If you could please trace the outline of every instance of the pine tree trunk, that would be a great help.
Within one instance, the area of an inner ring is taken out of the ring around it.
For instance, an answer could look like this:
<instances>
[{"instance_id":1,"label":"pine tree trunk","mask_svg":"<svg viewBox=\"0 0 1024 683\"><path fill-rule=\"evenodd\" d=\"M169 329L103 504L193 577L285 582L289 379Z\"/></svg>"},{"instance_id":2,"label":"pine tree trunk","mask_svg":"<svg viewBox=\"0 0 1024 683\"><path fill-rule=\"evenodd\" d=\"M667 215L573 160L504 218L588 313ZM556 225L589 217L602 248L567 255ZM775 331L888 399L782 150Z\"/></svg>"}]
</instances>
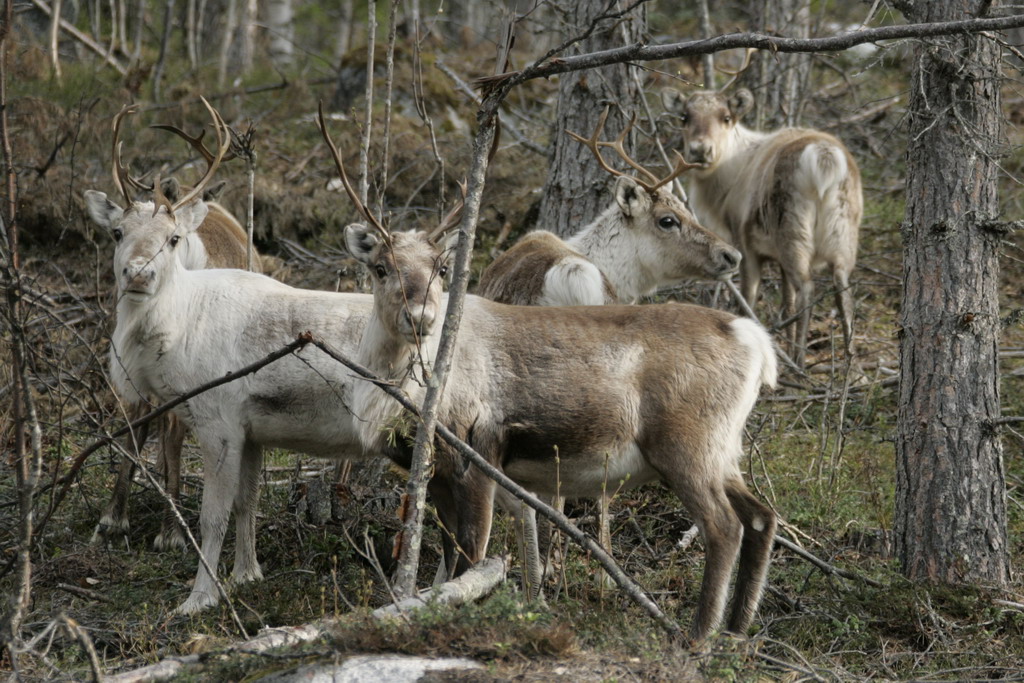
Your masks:
<instances>
[{"instance_id":1,"label":"pine tree trunk","mask_svg":"<svg viewBox=\"0 0 1024 683\"><path fill-rule=\"evenodd\" d=\"M778 53L762 50L755 54L741 81L742 85L751 89L755 97L754 115L748 118L748 125L760 129L797 125L803 96L806 91L809 76L811 55L799 53ZM808 38L810 34L810 0L754 0L750 3L751 25L754 30L764 33L792 38Z\"/></svg>"},{"instance_id":2,"label":"pine tree trunk","mask_svg":"<svg viewBox=\"0 0 1024 683\"><path fill-rule=\"evenodd\" d=\"M589 223L611 201L608 173L602 170L593 155L566 134L566 129L587 136L593 131L604 108L612 105L605 129L604 139L613 139L628 122L630 113L636 110L640 94L639 83L632 66L620 64L612 66L561 75L555 127L551 146L553 155L540 206L537 228L549 230L561 236L571 235ZM619 20L604 20L590 36L574 46L578 53L586 53L634 43L641 40L646 30L646 5L642 5ZM613 12L621 11L628 2L592 2L566 3L563 14L568 28L564 36L581 35L610 5ZM611 164L616 155L609 153L606 157ZM632 140L627 140L626 150L632 150Z\"/></svg>"},{"instance_id":3,"label":"pine tree trunk","mask_svg":"<svg viewBox=\"0 0 1024 683\"><path fill-rule=\"evenodd\" d=\"M996 152L1001 139L999 48L991 38L976 35L929 38L916 47L911 89L904 245L904 292L901 310L901 388L898 411L895 549L905 574L912 579L944 583L978 582L1004 586L1008 579L1005 482L1001 443L995 425L1000 413L998 365L999 317L999 236L991 226L998 213ZM989 4L983 0L939 0L906 4L907 20L918 22L946 21L970 18Z\"/></svg>"}]
</instances>

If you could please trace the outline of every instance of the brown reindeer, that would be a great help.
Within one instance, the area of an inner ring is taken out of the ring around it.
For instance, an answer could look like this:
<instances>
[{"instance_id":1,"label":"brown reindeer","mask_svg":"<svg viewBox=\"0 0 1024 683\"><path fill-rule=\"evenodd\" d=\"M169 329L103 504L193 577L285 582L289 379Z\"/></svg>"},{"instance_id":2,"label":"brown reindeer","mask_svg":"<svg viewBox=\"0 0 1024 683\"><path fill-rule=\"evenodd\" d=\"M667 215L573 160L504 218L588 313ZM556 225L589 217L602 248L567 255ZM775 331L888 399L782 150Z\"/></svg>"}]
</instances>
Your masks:
<instances>
[{"instance_id":1,"label":"brown reindeer","mask_svg":"<svg viewBox=\"0 0 1024 683\"><path fill-rule=\"evenodd\" d=\"M744 88L728 96L721 91L699 91L687 97L673 88L663 90L664 107L681 119L684 157L701 167L690 173L690 201L699 219L708 227L727 238L743 253L741 276L742 293L752 307L756 301L764 259L776 260L781 268L783 298L782 319L789 320L796 315L798 321L788 332L795 362L803 367L814 289L813 269L826 264L831 267L847 356L853 355L853 300L849 279L855 264L863 201L858 165L841 141L825 132L800 128L784 128L771 132L757 132L744 127L739 121L753 106L753 95Z\"/></svg>"},{"instance_id":2,"label":"brown reindeer","mask_svg":"<svg viewBox=\"0 0 1024 683\"><path fill-rule=\"evenodd\" d=\"M209 211L197 230L189 234L176 251L177 256L184 266L191 270L210 268L247 268L247 235L238 220L221 205L213 201L205 201ZM85 192L86 207L93 221L109 229L116 243L126 238L125 229L146 229L135 222L125 223L121 220L126 210L136 205L133 193L151 193L154 198L154 207L168 202L172 205L193 192L194 188L182 188L174 178L168 178L157 184L147 185L132 177L120 163L119 134L123 118L135 110L125 106L114 120L114 180L126 203L124 208L109 200L104 193L90 190ZM110 499L93 534L92 543L108 542L118 535L126 534L129 526L127 503L136 461L123 456ZM159 419L160 444L157 464L169 496L176 504L180 496L180 473L181 455L186 429L181 420L172 412ZM172 510L168 508L153 544L157 550L186 547L184 535ZM202 143L202 134L193 138L174 126L159 125L154 127L170 130L189 142L210 165L215 157ZM129 419L134 420L149 411L148 403L133 403L129 409ZM144 428L137 436L136 442L140 448L145 441L149 430ZM259 258L253 258L253 271L260 272ZM203 190L204 197L211 197L208 184Z\"/></svg>"},{"instance_id":3,"label":"brown reindeer","mask_svg":"<svg viewBox=\"0 0 1024 683\"><path fill-rule=\"evenodd\" d=\"M738 633L747 629L762 595L776 523L775 514L748 491L739 468L743 427L763 384L775 385L777 366L771 337L756 321L701 307L681 304L639 306L547 307L508 306L469 295L437 418L520 485L543 495L599 496L608 479L629 488L660 479L675 491L704 534L707 561L691 633L696 640L707 637L723 618L731 571L738 559L737 585L727 628ZM351 224L345 231L346 246L373 276L373 309L356 352L361 363L418 399L424 393L419 358L434 358L437 343L436 324L446 304L441 283L447 266L444 254L424 233L389 233L363 209L370 226ZM429 491L443 524L455 537L444 536L446 564L460 573L485 556L490 532L494 482L439 443ZM372 383L355 383L350 403L361 442L370 452L384 452L401 464L408 465L406 443L389 440L402 408ZM343 178L341 159L323 128Z\"/></svg>"},{"instance_id":4,"label":"brown reindeer","mask_svg":"<svg viewBox=\"0 0 1024 683\"><path fill-rule=\"evenodd\" d=\"M692 167L679 157L676 165L666 177L659 177L631 158L623 147L634 120L625 128L614 142L599 142L608 113L606 108L590 138L568 133L589 148L606 171L616 178L613 203L586 227L565 241L544 229L529 233L491 263L480 276L478 295L506 304L559 306L634 303L642 296L694 277L727 278L737 270L741 257L736 249L698 223L682 201L671 192L670 181ZM611 553L609 494L599 498L599 542ZM641 176L637 179L606 164L600 148L612 149Z\"/></svg>"}]
</instances>

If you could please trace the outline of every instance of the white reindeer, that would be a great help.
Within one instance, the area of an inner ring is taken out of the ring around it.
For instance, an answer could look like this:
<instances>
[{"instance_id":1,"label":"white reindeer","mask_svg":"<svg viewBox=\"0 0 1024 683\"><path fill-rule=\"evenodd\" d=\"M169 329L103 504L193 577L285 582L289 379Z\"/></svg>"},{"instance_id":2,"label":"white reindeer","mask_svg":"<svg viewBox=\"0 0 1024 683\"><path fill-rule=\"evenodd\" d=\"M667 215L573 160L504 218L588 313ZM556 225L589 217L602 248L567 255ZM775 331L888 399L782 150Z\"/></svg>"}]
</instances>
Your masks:
<instances>
[{"instance_id":1,"label":"white reindeer","mask_svg":"<svg viewBox=\"0 0 1024 683\"><path fill-rule=\"evenodd\" d=\"M208 268L246 268L247 236L240 223L221 204L207 200L208 213L196 231L188 233L175 252L186 268L193 270ZM92 543L106 542L117 536L126 534L129 526L127 503L135 465L131 458L123 457L111 496L92 537ZM158 464L169 496L176 505L180 495L180 464L186 426L172 412L160 419L160 446ZM124 117L136 110L126 105L114 119L114 141L115 183L129 207L133 205L132 191L162 193L164 198L172 203L178 200L182 190L175 179L169 177L158 186L147 186L128 175L120 164L118 145L120 126ZM116 243L126 238L126 231L147 227L137 222L123 222L124 209L107 198L105 193L88 190L83 195L90 216L97 224L108 229ZM152 546L158 550L186 547L185 537L172 510L168 507ZM210 162L213 158L201 141L203 135L193 138L174 127L161 126L185 138ZM146 412L148 403L132 405L128 416L132 421ZM140 446L148 430L144 429L138 434ZM253 260L254 270L259 268L259 259ZM156 203L164 201L157 196Z\"/></svg>"},{"instance_id":2,"label":"white reindeer","mask_svg":"<svg viewBox=\"0 0 1024 683\"><path fill-rule=\"evenodd\" d=\"M631 158L624 149L624 140L633 124L632 120L614 142L599 142L608 113L606 108L589 140L571 132L571 136L585 144L606 171L616 178L613 201L598 217L566 241L545 230L531 232L492 262L482 273L477 291L480 296L505 304L561 306L636 303L640 297L692 277L727 278L735 272L741 259L739 252L721 238L702 227L668 185L677 176L692 167L680 158L669 176L660 178ZM611 552L609 494L599 498L599 541L606 551ZM635 178L606 164L600 147L610 147L645 179ZM524 522L531 525L532 510L527 510Z\"/></svg>"},{"instance_id":3,"label":"white reindeer","mask_svg":"<svg viewBox=\"0 0 1024 683\"><path fill-rule=\"evenodd\" d=\"M528 234L488 266L479 279L478 294L501 303L528 305L597 305L609 303L632 303L662 287L673 286L691 277L724 278L736 272L741 257L737 249L702 227L666 184L691 167L680 158L671 174L661 179L628 156L622 144L633 122L611 143L598 141L608 113L606 108L589 140L570 132L573 137L587 145L606 171L615 177L614 202L589 224L565 241L543 229ZM599 147L611 147L646 179L637 179L606 164Z\"/></svg>"},{"instance_id":4,"label":"white reindeer","mask_svg":"<svg viewBox=\"0 0 1024 683\"><path fill-rule=\"evenodd\" d=\"M783 276L783 319L800 316L789 332L795 362L803 367L814 290L813 269L826 263L831 267L847 356L853 355L853 300L849 279L855 264L863 203L859 167L843 143L832 135L812 129L784 128L771 132L752 131L739 122L754 103L750 90L742 89L729 96L720 91L698 91L688 97L668 87L662 92L665 108L681 118L684 156L702 167L690 173L690 201L702 223L733 242L743 254L741 273L742 293L752 307L756 301L764 258L778 261Z\"/></svg>"},{"instance_id":5,"label":"white reindeer","mask_svg":"<svg viewBox=\"0 0 1024 683\"><path fill-rule=\"evenodd\" d=\"M775 385L777 366L771 337L756 321L693 305L562 307L508 306L470 295L467 300L438 419L511 478L537 494L597 497L608 479L632 487L662 479L677 493L703 533L708 555L691 636L703 640L718 626L724 613L731 571L739 556L737 586L727 628L740 633L747 629L762 595L776 523L775 514L746 489L739 466L743 426L763 384ZM358 223L345 228L346 247L373 273L373 312L359 344L358 360L379 375L400 385L416 399L424 388L406 372L412 358L433 357L438 339L434 330L446 304L441 285L446 259L425 233L389 233L377 222L370 229ZM444 535L446 564L460 572L486 556L495 483L444 445L437 446L429 490L441 521L455 538ZM383 452L401 462L406 455L406 443L389 444L388 433L401 416L401 406L372 384L355 384L351 400L360 438L368 450Z\"/></svg>"},{"instance_id":6,"label":"white reindeer","mask_svg":"<svg viewBox=\"0 0 1024 683\"><path fill-rule=\"evenodd\" d=\"M124 233L114 253L114 271L121 294L117 306L117 324L111 340L111 376L119 395L140 402L145 395L163 402L260 359L308 330L346 353L353 353L372 308L371 296L295 289L265 276L238 270L187 270L175 252L184 245L208 214L198 192L208 181L227 148L226 127L211 108L218 132L218 152L205 177L194 190L175 203L132 202L115 226ZM255 551L255 511L263 447L285 448L327 458L358 457L362 453L350 413L352 376L342 366L315 349L304 349L265 367L257 373L216 388L187 401L177 411L194 433L202 451L204 479L200 520L203 556L215 572L231 513L236 517L236 545L233 579L237 584L262 578ZM193 590L176 612L191 613L216 603L219 598L213 579L200 562Z\"/></svg>"}]
</instances>

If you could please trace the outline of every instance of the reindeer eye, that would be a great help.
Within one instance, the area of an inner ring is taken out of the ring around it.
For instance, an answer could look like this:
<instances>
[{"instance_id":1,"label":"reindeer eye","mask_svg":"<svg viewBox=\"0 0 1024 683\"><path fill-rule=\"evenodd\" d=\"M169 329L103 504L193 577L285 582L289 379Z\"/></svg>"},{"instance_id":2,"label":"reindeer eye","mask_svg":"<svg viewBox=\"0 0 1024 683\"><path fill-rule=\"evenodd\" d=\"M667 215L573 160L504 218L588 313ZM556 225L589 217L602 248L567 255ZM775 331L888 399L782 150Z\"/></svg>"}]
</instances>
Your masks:
<instances>
[{"instance_id":1,"label":"reindeer eye","mask_svg":"<svg viewBox=\"0 0 1024 683\"><path fill-rule=\"evenodd\" d=\"M384 279L387 274L386 268L382 265L379 264L375 266L375 273L379 279Z\"/></svg>"},{"instance_id":2,"label":"reindeer eye","mask_svg":"<svg viewBox=\"0 0 1024 683\"><path fill-rule=\"evenodd\" d=\"M727 124L732 122L732 117L728 114L723 117L723 122Z\"/></svg>"},{"instance_id":3,"label":"reindeer eye","mask_svg":"<svg viewBox=\"0 0 1024 683\"><path fill-rule=\"evenodd\" d=\"M115 242L120 242L123 236L122 230L118 229L112 229L112 236Z\"/></svg>"},{"instance_id":4,"label":"reindeer eye","mask_svg":"<svg viewBox=\"0 0 1024 683\"><path fill-rule=\"evenodd\" d=\"M438 272L440 277L445 277L448 271L448 267L447 265L443 265L439 268Z\"/></svg>"},{"instance_id":5,"label":"reindeer eye","mask_svg":"<svg viewBox=\"0 0 1024 683\"><path fill-rule=\"evenodd\" d=\"M175 235L170 238L169 243L172 248L176 247L180 240L180 236L176 235Z\"/></svg>"},{"instance_id":6,"label":"reindeer eye","mask_svg":"<svg viewBox=\"0 0 1024 683\"><path fill-rule=\"evenodd\" d=\"M672 215L667 215L660 218L658 222L659 227L665 230L672 230L678 228L680 224L676 217Z\"/></svg>"}]
</instances>

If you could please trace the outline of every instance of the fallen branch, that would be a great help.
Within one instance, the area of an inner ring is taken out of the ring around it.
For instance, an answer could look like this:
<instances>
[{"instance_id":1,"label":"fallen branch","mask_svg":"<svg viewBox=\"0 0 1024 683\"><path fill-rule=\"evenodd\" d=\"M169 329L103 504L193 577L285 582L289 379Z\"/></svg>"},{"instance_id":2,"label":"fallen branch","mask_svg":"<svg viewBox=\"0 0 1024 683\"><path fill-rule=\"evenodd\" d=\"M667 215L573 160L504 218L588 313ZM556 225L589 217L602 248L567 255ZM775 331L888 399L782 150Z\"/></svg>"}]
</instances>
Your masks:
<instances>
[{"instance_id":1,"label":"fallen branch","mask_svg":"<svg viewBox=\"0 0 1024 683\"><path fill-rule=\"evenodd\" d=\"M779 535L775 535L775 542L789 550L814 565L826 574L835 575L846 579L859 581L876 588L884 588L885 584L861 575L837 567L828 563L802 548L791 541Z\"/></svg>"},{"instance_id":2,"label":"fallen branch","mask_svg":"<svg viewBox=\"0 0 1024 683\"><path fill-rule=\"evenodd\" d=\"M426 607L433 604L457 606L480 598L490 593L497 585L505 580L507 572L507 558L486 558L458 577L435 587L422 590L416 595L377 609L371 615L376 619L384 619L398 617L407 612Z\"/></svg>"}]
</instances>

